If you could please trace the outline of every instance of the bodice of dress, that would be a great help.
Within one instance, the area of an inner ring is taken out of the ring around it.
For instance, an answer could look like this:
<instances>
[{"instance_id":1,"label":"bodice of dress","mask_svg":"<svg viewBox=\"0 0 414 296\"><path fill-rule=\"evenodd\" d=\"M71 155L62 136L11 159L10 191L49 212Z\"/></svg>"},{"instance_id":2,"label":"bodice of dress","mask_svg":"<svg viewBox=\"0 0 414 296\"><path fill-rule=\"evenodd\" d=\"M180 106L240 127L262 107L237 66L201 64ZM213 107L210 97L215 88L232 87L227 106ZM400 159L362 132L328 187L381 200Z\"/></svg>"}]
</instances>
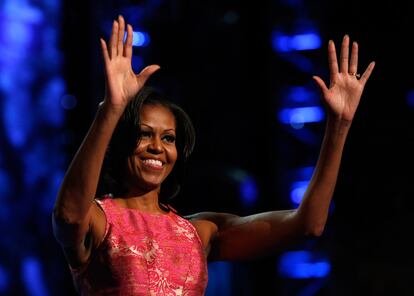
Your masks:
<instances>
[{"instance_id":1,"label":"bodice of dress","mask_svg":"<svg viewBox=\"0 0 414 296\"><path fill-rule=\"evenodd\" d=\"M192 296L198 296L203 295L207 284L207 265L201 241L193 225L188 221L171 211L167 214L151 214L118 206L110 197L96 201L103 210L106 216L106 226L104 239L91 256L89 263L78 270L71 269L75 285L82 295L144 295L175 296L179 295Z\"/></svg>"}]
</instances>

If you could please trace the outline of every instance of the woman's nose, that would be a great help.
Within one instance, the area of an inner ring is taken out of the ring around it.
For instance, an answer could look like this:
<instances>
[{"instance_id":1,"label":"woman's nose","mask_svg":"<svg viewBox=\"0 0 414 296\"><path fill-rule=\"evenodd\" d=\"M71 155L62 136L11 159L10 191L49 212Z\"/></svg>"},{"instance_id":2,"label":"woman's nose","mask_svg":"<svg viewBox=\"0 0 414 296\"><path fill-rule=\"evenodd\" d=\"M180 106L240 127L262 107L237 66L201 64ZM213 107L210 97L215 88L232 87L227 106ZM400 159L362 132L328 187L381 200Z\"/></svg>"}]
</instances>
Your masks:
<instances>
[{"instance_id":1,"label":"woman's nose","mask_svg":"<svg viewBox=\"0 0 414 296\"><path fill-rule=\"evenodd\" d=\"M163 147L162 148L162 143L161 139L157 137L153 137L151 141L148 146L148 150L152 153L153 153L157 154L162 153Z\"/></svg>"}]
</instances>

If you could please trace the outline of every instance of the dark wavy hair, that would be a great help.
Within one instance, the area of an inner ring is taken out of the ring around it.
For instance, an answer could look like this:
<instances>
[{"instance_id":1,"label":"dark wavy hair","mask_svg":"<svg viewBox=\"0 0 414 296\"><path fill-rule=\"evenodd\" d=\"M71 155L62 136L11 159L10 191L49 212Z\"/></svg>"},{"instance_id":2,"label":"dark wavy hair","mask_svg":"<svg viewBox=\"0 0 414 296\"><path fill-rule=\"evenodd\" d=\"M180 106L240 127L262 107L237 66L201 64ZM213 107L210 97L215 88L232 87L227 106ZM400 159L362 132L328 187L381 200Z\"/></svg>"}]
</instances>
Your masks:
<instances>
[{"instance_id":1,"label":"dark wavy hair","mask_svg":"<svg viewBox=\"0 0 414 296\"><path fill-rule=\"evenodd\" d=\"M144 86L132 101L128 104L115 129L106 153L97 190L97 197L101 198L106 195L110 194L114 196L122 196L126 194L125 176L128 158L132 155L140 139L140 112L143 105L160 105L166 107L173 113L176 123L176 144L178 156L175 166L170 174L164 181L161 186L161 190L159 194L159 201L161 205L168 205L171 199L179 193L181 181L184 174L184 164L188 159L193 150L195 142L195 130L189 117L182 108L168 100L166 96L161 92L151 87Z\"/></svg>"}]
</instances>

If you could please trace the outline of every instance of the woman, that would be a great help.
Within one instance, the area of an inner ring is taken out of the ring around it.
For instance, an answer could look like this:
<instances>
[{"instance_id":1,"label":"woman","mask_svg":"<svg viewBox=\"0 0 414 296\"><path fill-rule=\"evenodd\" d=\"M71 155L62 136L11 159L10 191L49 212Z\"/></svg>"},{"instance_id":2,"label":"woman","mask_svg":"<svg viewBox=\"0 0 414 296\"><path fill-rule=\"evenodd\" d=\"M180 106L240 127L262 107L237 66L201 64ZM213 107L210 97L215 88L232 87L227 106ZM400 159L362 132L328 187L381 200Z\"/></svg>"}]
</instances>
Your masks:
<instances>
[{"instance_id":1,"label":"woman","mask_svg":"<svg viewBox=\"0 0 414 296\"><path fill-rule=\"evenodd\" d=\"M63 248L78 290L83 295L203 295L207 281L206 260L223 260L246 259L262 256L303 236L320 236L323 231L336 181L343 149L346 138L365 85L374 67L373 61L360 78L357 73L358 57L358 44L353 42L349 51L350 41L348 35L343 38L338 65L334 42L330 41L328 47L330 78L329 88L320 77L313 77L320 89L327 109L327 125L320 155L311 181L300 205L296 210L267 212L245 217L230 214L205 212L192 215L184 219L173 212L159 199L176 194L176 189L166 185L170 180L176 162L185 160L191 152L194 138L193 129L188 118L180 108L164 100L161 95L144 87L145 82L160 67L156 65L149 66L136 76L131 67L132 49L132 28L120 16L113 24L109 47L103 39L101 43L106 73L106 94L87 135L69 167L59 192L53 215L54 234ZM108 186L116 198L107 196L101 200L96 200L98 184ZM133 129L126 127L132 123L137 132L129 134ZM99 184L102 169L107 151L108 155ZM127 38L123 40L126 28Z\"/></svg>"}]
</instances>

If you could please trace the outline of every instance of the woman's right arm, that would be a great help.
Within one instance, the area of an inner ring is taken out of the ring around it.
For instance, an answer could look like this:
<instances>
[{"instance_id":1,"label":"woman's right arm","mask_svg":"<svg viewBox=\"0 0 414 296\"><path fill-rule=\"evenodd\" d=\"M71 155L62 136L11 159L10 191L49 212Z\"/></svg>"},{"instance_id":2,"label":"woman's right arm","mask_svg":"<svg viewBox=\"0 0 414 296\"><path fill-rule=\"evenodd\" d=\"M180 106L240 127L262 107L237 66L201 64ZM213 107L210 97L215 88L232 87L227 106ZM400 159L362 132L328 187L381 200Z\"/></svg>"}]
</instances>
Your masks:
<instances>
[{"instance_id":1,"label":"woman's right arm","mask_svg":"<svg viewBox=\"0 0 414 296\"><path fill-rule=\"evenodd\" d=\"M120 15L117 21L114 20L109 46L101 38L101 44L106 76L106 94L104 100L100 105L94 120L85 138L71 163L62 183L55 204L53 214L53 225L55 237L63 247L71 265L80 265L88 260L91 250L103 239L105 224L105 218L103 213L93 201L95 197L100 174L105 154L114 130L125 108L131 99L137 94L151 74L158 70L159 66L155 65L148 66L137 75L133 71L131 66L132 52L132 27L128 24L126 41L123 40L125 32L125 21Z\"/></svg>"}]
</instances>

